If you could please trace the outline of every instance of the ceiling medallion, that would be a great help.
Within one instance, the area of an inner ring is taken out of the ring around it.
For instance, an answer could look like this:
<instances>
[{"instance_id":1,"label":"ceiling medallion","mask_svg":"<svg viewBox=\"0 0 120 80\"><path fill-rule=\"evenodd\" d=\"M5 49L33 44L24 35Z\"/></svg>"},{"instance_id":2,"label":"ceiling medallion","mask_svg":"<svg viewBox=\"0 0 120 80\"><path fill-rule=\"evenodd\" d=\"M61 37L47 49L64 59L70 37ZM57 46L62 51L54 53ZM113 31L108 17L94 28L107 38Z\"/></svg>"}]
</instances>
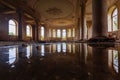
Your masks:
<instances>
[{"instance_id":1,"label":"ceiling medallion","mask_svg":"<svg viewBox=\"0 0 120 80\"><path fill-rule=\"evenodd\" d=\"M50 9L46 10L47 13L53 15L60 15L62 12L62 10L55 7L51 8L48 8Z\"/></svg>"}]
</instances>

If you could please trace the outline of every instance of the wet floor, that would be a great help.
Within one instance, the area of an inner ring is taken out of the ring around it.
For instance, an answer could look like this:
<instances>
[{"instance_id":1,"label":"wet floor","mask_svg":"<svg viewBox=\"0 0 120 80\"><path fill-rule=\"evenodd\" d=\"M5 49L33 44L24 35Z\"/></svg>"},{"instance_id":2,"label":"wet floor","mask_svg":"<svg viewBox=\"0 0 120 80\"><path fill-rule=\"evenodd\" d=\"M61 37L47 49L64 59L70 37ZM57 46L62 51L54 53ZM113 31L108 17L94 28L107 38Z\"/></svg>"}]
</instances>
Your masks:
<instances>
[{"instance_id":1,"label":"wet floor","mask_svg":"<svg viewBox=\"0 0 120 80\"><path fill-rule=\"evenodd\" d=\"M0 80L120 80L120 53L119 55L120 49L120 44L112 45L108 46L104 45L96 45L90 46L86 44L76 43L50 43L46 44L27 44L27 46L18 45L6 46L1 46L0 49Z\"/></svg>"}]
</instances>

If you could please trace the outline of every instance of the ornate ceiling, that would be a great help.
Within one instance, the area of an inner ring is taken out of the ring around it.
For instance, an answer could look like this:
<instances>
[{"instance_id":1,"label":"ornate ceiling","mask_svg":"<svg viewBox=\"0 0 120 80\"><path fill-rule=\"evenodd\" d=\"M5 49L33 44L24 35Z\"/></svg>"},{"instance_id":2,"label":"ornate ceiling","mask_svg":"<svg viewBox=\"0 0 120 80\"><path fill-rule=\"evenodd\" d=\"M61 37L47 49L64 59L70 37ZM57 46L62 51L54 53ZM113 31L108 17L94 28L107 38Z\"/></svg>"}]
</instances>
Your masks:
<instances>
[{"instance_id":1,"label":"ornate ceiling","mask_svg":"<svg viewBox=\"0 0 120 80\"><path fill-rule=\"evenodd\" d=\"M77 0L32 0L27 4L31 5L31 7L40 13L41 17L41 21L46 23L52 26L67 26L74 25L75 23L76 10L77 8L76 9ZM86 7L86 14L85 16L87 21L91 21L92 19L92 0L87 0ZM116 1L118 0L107 0L107 5L110 6Z\"/></svg>"},{"instance_id":2,"label":"ornate ceiling","mask_svg":"<svg viewBox=\"0 0 120 80\"><path fill-rule=\"evenodd\" d=\"M33 7L33 8L39 12L41 16L41 21L46 23L52 26L59 26L57 25L62 26L66 26L72 24L73 24L73 17L75 12L74 9L73 3L69 2L71 1L65 0L40 0L36 1Z\"/></svg>"},{"instance_id":3,"label":"ornate ceiling","mask_svg":"<svg viewBox=\"0 0 120 80\"><path fill-rule=\"evenodd\" d=\"M14 2L13 3L19 4L19 2L22 2L27 5L23 6L22 4L21 7L22 5L24 9L25 6L30 6L28 7L32 8L33 12L34 10L36 14L36 11L40 17L38 17L42 23L49 24L47 25L54 26L70 26L75 25L77 21L76 21L78 17L78 14L77 14L80 10L81 9L77 8L77 0L9 0ZM86 11L85 16L87 21L91 21L92 19L92 0L87 0L86 7ZM118 0L107 0L107 3L108 7L109 7L117 1ZM28 16L27 13L26 15Z\"/></svg>"}]
</instances>

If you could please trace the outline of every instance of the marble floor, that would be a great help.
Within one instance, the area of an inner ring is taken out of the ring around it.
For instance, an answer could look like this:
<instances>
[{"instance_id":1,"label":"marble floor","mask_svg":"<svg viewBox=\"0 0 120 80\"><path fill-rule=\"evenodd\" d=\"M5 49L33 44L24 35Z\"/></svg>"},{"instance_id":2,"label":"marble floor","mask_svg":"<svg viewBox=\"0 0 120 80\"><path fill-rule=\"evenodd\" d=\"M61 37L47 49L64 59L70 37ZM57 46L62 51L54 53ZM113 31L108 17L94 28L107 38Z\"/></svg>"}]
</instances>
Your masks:
<instances>
[{"instance_id":1,"label":"marble floor","mask_svg":"<svg viewBox=\"0 0 120 80\"><path fill-rule=\"evenodd\" d=\"M90 46L88 44L74 43L52 43L40 44L35 43L29 44L23 43L27 46L23 46L22 44L6 45L8 46L4 45L0 46L0 80L120 80L120 53L119 55L120 49L120 44L116 44L113 46L98 45Z\"/></svg>"}]
</instances>

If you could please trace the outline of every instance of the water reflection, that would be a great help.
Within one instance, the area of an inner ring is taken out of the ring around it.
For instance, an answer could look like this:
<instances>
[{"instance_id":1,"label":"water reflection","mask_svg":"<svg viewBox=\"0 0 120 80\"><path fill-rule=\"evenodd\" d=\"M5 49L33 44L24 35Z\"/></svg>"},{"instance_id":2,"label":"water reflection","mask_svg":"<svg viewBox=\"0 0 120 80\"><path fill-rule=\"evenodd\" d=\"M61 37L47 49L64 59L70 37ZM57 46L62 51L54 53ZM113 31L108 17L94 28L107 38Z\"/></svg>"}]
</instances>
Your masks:
<instances>
[{"instance_id":1,"label":"water reflection","mask_svg":"<svg viewBox=\"0 0 120 80\"><path fill-rule=\"evenodd\" d=\"M60 52L64 53L68 52L66 53L75 53L76 52L75 49L75 44L73 44L67 43L69 44L63 43L60 43L56 44L49 45L50 47L49 46L49 51L52 53L60 53Z\"/></svg>"},{"instance_id":2,"label":"water reflection","mask_svg":"<svg viewBox=\"0 0 120 80\"><path fill-rule=\"evenodd\" d=\"M16 59L18 52L17 48L15 47L11 48L9 48L9 64L13 64L16 60Z\"/></svg>"},{"instance_id":3,"label":"water reflection","mask_svg":"<svg viewBox=\"0 0 120 80\"><path fill-rule=\"evenodd\" d=\"M32 56L32 46L30 45L26 47L26 55L28 59Z\"/></svg>"},{"instance_id":4,"label":"water reflection","mask_svg":"<svg viewBox=\"0 0 120 80\"><path fill-rule=\"evenodd\" d=\"M66 52L66 44L64 43L62 43L62 51L65 52ZM69 49L70 49L70 48L69 47Z\"/></svg>"},{"instance_id":5,"label":"water reflection","mask_svg":"<svg viewBox=\"0 0 120 80\"><path fill-rule=\"evenodd\" d=\"M118 60L118 51L116 50L110 49L108 50L109 58L109 65L112 66L113 66L113 70L116 70L114 71L118 73L118 63L119 65Z\"/></svg>"},{"instance_id":6,"label":"water reflection","mask_svg":"<svg viewBox=\"0 0 120 80\"><path fill-rule=\"evenodd\" d=\"M57 44L57 51L58 53L61 52L61 44Z\"/></svg>"},{"instance_id":7,"label":"water reflection","mask_svg":"<svg viewBox=\"0 0 120 80\"><path fill-rule=\"evenodd\" d=\"M36 46L37 45L28 45L27 47L17 46L6 47L0 48L0 79L5 80L12 80L15 78L17 78L17 80L24 80L22 79L29 80L33 80L33 76L34 78L34 80L57 80L55 79L62 80L120 80L120 63L119 46L112 47L90 46L86 44L76 43L54 43L50 44L38 44L37 46L39 46L39 49L36 48ZM11 76L9 78L5 77L1 77L2 75L9 76ZM22 77L18 73L24 74ZM12 67L13 70L10 69L9 66ZM8 73L10 74L5 74ZM18 76L15 75L17 74ZM29 64L28 62L29 60Z\"/></svg>"},{"instance_id":8,"label":"water reflection","mask_svg":"<svg viewBox=\"0 0 120 80\"><path fill-rule=\"evenodd\" d=\"M71 50L72 46L71 44L67 44L69 54L70 53L72 52L72 48ZM66 51L66 48L65 49Z\"/></svg>"},{"instance_id":9,"label":"water reflection","mask_svg":"<svg viewBox=\"0 0 120 80\"><path fill-rule=\"evenodd\" d=\"M44 45L41 45L41 56L45 56L45 49Z\"/></svg>"}]
</instances>

